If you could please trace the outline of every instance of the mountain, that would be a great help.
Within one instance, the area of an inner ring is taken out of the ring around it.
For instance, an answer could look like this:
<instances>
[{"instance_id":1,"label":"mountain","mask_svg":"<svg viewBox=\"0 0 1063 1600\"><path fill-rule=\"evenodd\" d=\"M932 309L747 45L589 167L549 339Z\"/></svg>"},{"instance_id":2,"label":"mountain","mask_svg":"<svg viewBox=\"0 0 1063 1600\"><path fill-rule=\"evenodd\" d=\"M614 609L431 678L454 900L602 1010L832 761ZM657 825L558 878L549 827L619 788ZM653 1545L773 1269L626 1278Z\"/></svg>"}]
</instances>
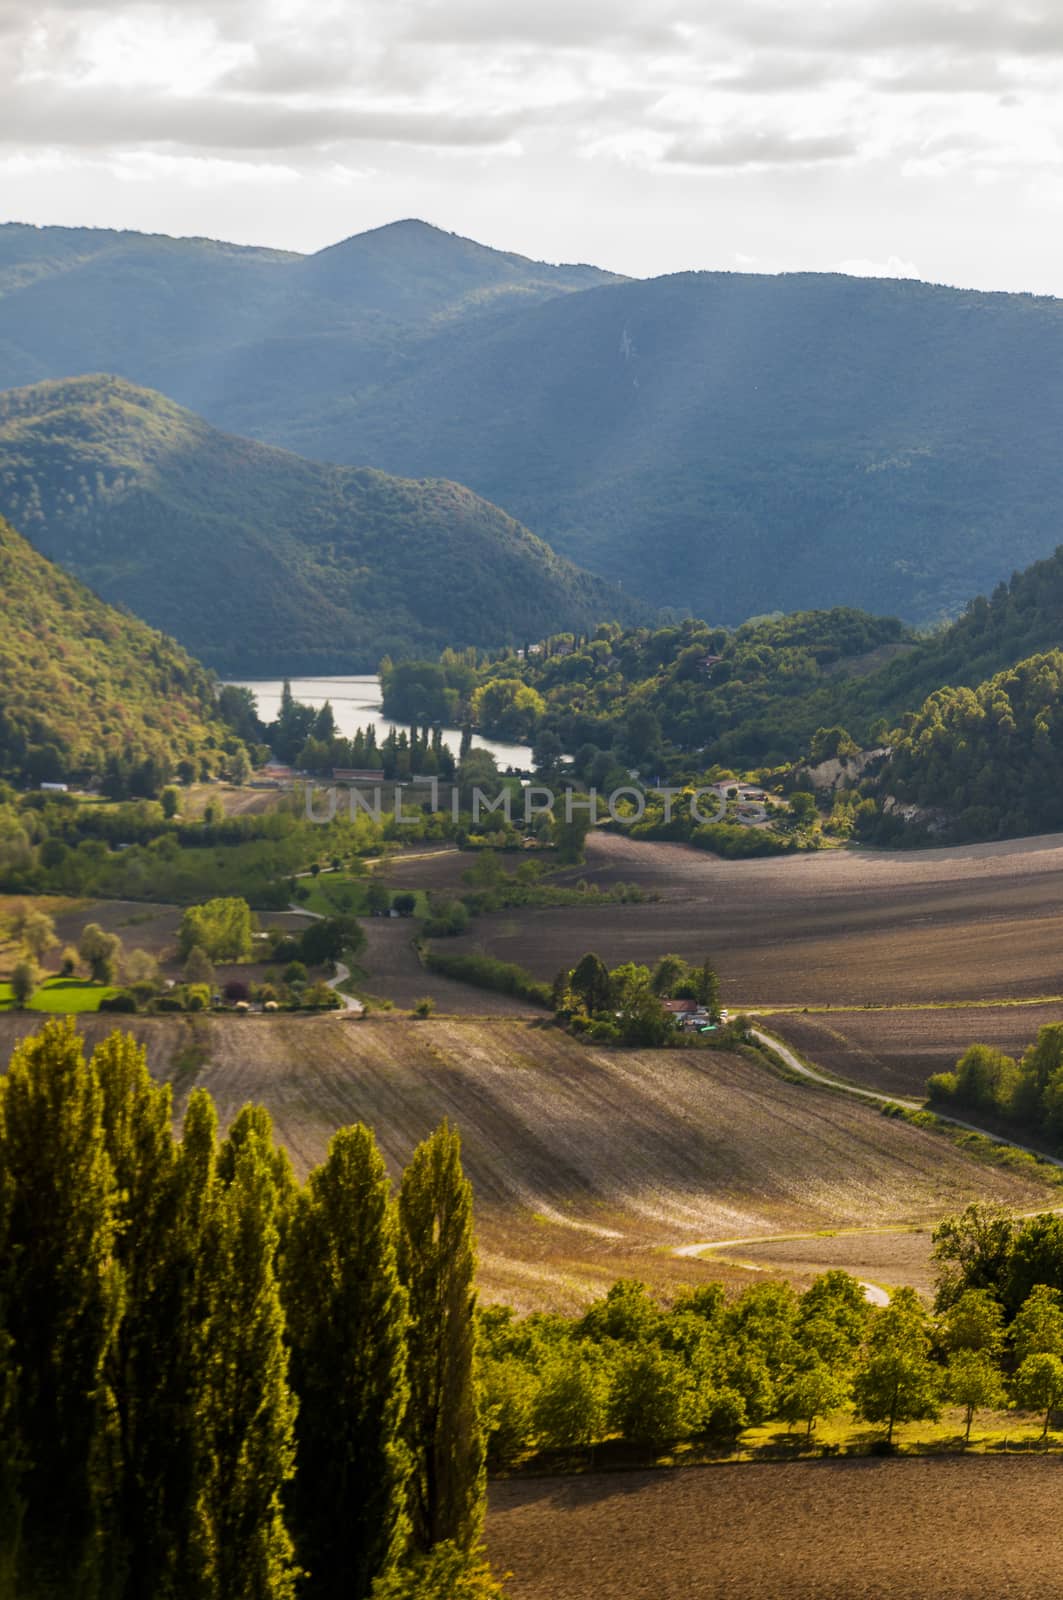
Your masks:
<instances>
[{"instance_id":1,"label":"mountain","mask_svg":"<svg viewBox=\"0 0 1063 1600\"><path fill-rule=\"evenodd\" d=\"M11 384L99 369L157 388L220 426L323 460L459 481L508 510L561 553L653 603L732 624L759 613L854 606L921 623L953 615L969 596L1055 549L1062 533L1063 301L825 274L757 275L702 272L631 282L584 267L547 267L407 221L304 257L213 243L77 230L0 228L0 383Z\"/></svg>"},{"instance_id":2,"label":"mountain","mask_svg":"<svg viewBox=\"0 0 1063 1600\"><path fill-rule=\"evenodd\" d=\"M35 781L101 776L111 755L133 766L144 762L154 768L148 792L184 759L193 763L193 771L218 771L224 750L237 747L231 732L217 717L212 676L169 638L106 603L42 556L4 520L0 523L0 774Z\"/></svg>"},{"instance_id":3,"label":"mountain","mask_svg":"<svg viewBox=\"0 0 1063 1600\"><path fill-rule=\"evenodd\" d=\"M0 393L0 508L44 554L74 572L108 600L126 605L219 670L241 674L374 669L382 655L456 645L516 643L630 609L614 589L571 566L506 514L454 482L400 480L375 471L327 466L220 432L169 400L119 379L93 376Z\"/></svg>"},{"instance_id":4,"label":"mountain","mask_svg":"<svg viewBox=\"0 0 1063 1600\"><path fill-rule=\"evenodd\" d=\"M526 304L613 280L613 276L588 266L557 267L493 250L412 219L358 235L310 256L203 240L100 230L0 225L0 387L13 387L86 372L107 371L160 390L221 425L278 441L273 423L286 412L286 396L297 395L300 412L329 407L354 384L364 389L387 364L435 327L457 321L470 326Z\"/></svg>"}]
</instances>

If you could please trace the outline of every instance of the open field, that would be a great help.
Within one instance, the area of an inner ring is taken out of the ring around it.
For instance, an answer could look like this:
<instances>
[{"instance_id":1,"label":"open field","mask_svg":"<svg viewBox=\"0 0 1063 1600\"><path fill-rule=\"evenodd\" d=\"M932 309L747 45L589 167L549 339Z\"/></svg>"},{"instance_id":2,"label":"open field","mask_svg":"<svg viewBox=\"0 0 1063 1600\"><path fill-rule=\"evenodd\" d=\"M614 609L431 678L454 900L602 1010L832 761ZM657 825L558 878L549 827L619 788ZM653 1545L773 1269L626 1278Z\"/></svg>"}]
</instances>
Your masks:
<instances>
[{"instance_id":1,"label":"open field","mask_svg":"<svg viewBox=\"0 0 1063 1600\"><path fill-rule=\"evenodd\" d=\"M986 1043L1017 1057L1036 1039L1038 1030L1047 1024L1063 1022L1063 1002L1053 1004L839 1012L777 1013L764 1017L764 1024L823 1071L888 1094L922 1096L929 1075L952 1069L959 1057L971 1043Z\"/></svg>"},{"instance_id":2,"label":"open field","mask_svg":"<svg viewBox=\"0 0 1063 1600\"><path fill-rule=\"evenodd\" d=\"M52 978L43 983L32 997L27 1008L31 1012L58 1015L76 1015L97 1012L102 1000L116 992L114 988L75 978ZM0 1011L9 1010L14 1005L11 984L0 982Z\"/></svg>"},{"instance_id":3,"label":"open field","mask_svg":"<svg viewBox=\"0 0 1063 1600\"><path fill-rule=\"evenodd\" d=\"M748 1268L674 1255L701 1243L846 1228L878 1231L862 1261L860 1239L851 1243L852 1270L886 1284L925 1280L928 1238L913 1258L912 1235L881 1233L895 1224L930 1224L979 1196L1025 1211L1058 1204L1058 1194L1036 1179L978 1165L943 1139L831 1092L785 1082L755 1062L711 1051L615 1052L582 1048L557 1029L520 1020L437 1017L423 1023L379 1014L361 1022L329 1017L132 1018L132 1031L145 1043L155 1072L173 1081L179 1107L195 1082L211 1089L224 1126L248 1100L264 1102L275 1118L278 1136L302 1172L321 1158L336 1127L360 1119L373 1126L393 1172L444 1115L459 1126L477 1199L484 1294L525 1306L577 1306L619 1276L635 1274L665 1290L679 1281L749 1282ZM29 1017L0 1016L0 1053L33 1025ZM812 1273L785 1263L774 1268L766 1244L764 1268L803 1283ZM103 1018L85 1022L90 1041L108 1031Z\"/></svg>"},{"instance_id":4,"label":"open field","mask_svg":"<svg viewBox=\"0 0 1063 1600\"><path fill-rule=\"evenodd\" d=\"M647 961L668 950L698 961L710 954L721 975L726 1005L851 1005L1047 997L1063 993L1063 835L905 854L855 849L729 863L682 845L638 843L599 830L588 840L588 863L573 874L604 884L623 879L662 895L657 903L501 913L478 918L468 934L447 944L456 951L482 948L501 959L519 962L544 980L591 948L611 965L628 960Z\"/></svg>"},{"instance_id":5,"label":"open field","mask_svg":"<svg viewBox=\"0 0 1063 1600\"><path fill-rule=\"evenodd\" d=\"M510 1572L512 1600L819 1600L988 1600L1052 1600L1063 1591L1063 1543L1058 1536L1060 1460L981 1457L759 1464L496 1482L492 1485L486 1540L495 1569Z\"/></svg>"}]
</instances>

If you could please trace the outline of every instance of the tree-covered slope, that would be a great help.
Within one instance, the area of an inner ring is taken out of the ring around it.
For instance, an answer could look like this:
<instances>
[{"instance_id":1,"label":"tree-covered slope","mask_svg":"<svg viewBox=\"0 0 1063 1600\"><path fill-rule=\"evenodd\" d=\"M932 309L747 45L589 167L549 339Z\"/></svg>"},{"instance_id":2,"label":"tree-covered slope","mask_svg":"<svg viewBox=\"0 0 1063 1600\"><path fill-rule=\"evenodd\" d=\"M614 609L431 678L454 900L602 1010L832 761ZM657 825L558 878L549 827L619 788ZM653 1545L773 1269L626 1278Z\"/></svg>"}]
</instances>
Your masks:
<instances>
[{"instance_id":1,"label":"tree-covered slope","mask_svg":"<svg viewBox=\"0 0 1063 1600\"><path fill-rule=\"evenodd\" d=\"M279 443L279 424L289 416L328 411L338 396L375 383L387 362L440 323L466 323L612 279L594 267L549 265L482 246L412 219L355 236L310 256L211 241L105 230L0 226L0 386L9 387L91 371L109 371L161 390L224 426L247 432L255 422L262 436Z\"/></svg>"},{"instance_id":2,"label":"tree-covered slope","mask_svg":"<svg viewBox=\"0 0 1063 1600\"><path fill-rule=\"evenodd\" d=\"M0 393L0 508L43 553L75 572L108 600L124 603L218 669L251 672L372 668L386 651L430 650L448 643L492 645L589 623L623 609L616 590L573 567L503 512L454 482L402 481L372 470L330 467L220 432L166 399L114 378L87 377Z\"/></svg>"},{"instance_id":3,"label":"tree-covered slope","mask_svg":"<svg viewBox=\"0 0 1063 1600\"><path fill-rule=\"evenodd\" d=\"M153 763L152 780L164 779L184 760L192 762L194 772L220 770L226 749L235 751L237 741L217 716L212 676L171 640L135 618L108 605L41 555L0 517L0 774L39 781L99 776L111 755L128 764Z\"/></svg>"},{"instance_id":4,"label":"tree-covered slope","mask_svg":"<svg viewBox=\"0 0 1063 1600\"><path fill-rule=\"evenodd\" d=\"M714 621L736 622L754 613L849 604L918 621L939 618L1059 542L1063 468L1058 442L1063 424L1063 301L822 275L761 276L692 274L604 287L557 299L500 322L440 332L407 375L338 404L334 418L290 416L282 436L304 451L342 460L353 451L392 471L448 472L508 508L564 553L661 604L684 605Z\"/></svg>"},{"instance_id":5,"label":"tree-covered slope","mask_svg":"<svg viewBox=\"0 0 1063 1600\"><path fill-rule=\"evenodd\" d=\"M0 383L11 385L102 369L160 390L220 426L323 460L459 481L507 510L562 553L649 601L731 624L766 611L854 606L919 622L941 618L1058 544L1063 496L1063 300L825 274L755 275L697 272L632 283L584 267L546 267L410 221L358 236L310 257L197 241L80 230L0 228Z\"/></svg>"}]
</instances>

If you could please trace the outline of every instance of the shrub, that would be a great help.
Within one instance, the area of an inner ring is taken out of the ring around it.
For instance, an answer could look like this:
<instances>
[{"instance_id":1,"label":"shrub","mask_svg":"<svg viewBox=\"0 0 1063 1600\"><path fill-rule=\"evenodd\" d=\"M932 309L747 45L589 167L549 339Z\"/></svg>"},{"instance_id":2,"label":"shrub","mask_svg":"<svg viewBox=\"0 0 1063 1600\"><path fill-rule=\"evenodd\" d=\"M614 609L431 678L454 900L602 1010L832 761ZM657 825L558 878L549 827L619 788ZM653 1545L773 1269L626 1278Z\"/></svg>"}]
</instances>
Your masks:
<instances>
[{"instance_id":1,"label":"shrub","mask_svg":"<svg viewBox=\"0 0 1063 1600\"><path fill-rule=\"evenodd\" d=\"M422 1018L426 1018L433 1014L436 1008L436 1001L431 997L425 997L416 1002L414 1009L414 1015Z\"/></svg>"},{"instance_id":2,"label":"shrub","mask_svg":"<svg viewBox=\"0 0 1063 1600\"><path fill-rule=\"evenodd\" d=\"M550 986L535 979L519 964L504 962L490 956L475 954L449 955L429 949L424 958L429 969L479 987L516 996L546 1009L551 1009L552 1001Z\"/></svg>"},{"instance_id":3,"label":"shrub","mask_svg":"<svg viewBox=\"0 0 1063 1600\"><path fill-rule=\"evenodd\" d=\"M100 1012L131 1014L137 1012L137 1003L135 995L127 988L116 992L115 994L103 997L98 1008Z\"/></svg>"}]
</instances>

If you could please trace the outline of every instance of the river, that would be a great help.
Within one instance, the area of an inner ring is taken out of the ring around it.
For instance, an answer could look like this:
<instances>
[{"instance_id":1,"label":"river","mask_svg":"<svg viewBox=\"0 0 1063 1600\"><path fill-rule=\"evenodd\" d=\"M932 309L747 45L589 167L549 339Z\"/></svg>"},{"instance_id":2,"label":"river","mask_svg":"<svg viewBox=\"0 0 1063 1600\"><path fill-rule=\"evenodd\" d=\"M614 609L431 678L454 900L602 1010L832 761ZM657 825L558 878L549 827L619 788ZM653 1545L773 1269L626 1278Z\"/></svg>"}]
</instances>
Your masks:
<instances>
[{"instance_id":1,"label":"river","mask_svg":"<svg viewBox=\"0 0 1063 1600\"><path fill-rule=\"evenodd\" d=\"M337 731L345 737L352 737L358 729L376 728L378 744L387 736L394 724L381 714L381 690L379 678L374 675L347 677L335 676L290 679L292 693L296 700L318 708L328 701L333 710ZM279 712L284 680L252 680L234 679L230 681L251 690L255 697L260 718L266 722L274 721ZM502 772L510 767L528 771L532 765L530 747L492 740L476 735L474 745L492 752ZM460 731L444 729L443 741L456 756L460 746Z\"/></svg>"}]
</instances>

